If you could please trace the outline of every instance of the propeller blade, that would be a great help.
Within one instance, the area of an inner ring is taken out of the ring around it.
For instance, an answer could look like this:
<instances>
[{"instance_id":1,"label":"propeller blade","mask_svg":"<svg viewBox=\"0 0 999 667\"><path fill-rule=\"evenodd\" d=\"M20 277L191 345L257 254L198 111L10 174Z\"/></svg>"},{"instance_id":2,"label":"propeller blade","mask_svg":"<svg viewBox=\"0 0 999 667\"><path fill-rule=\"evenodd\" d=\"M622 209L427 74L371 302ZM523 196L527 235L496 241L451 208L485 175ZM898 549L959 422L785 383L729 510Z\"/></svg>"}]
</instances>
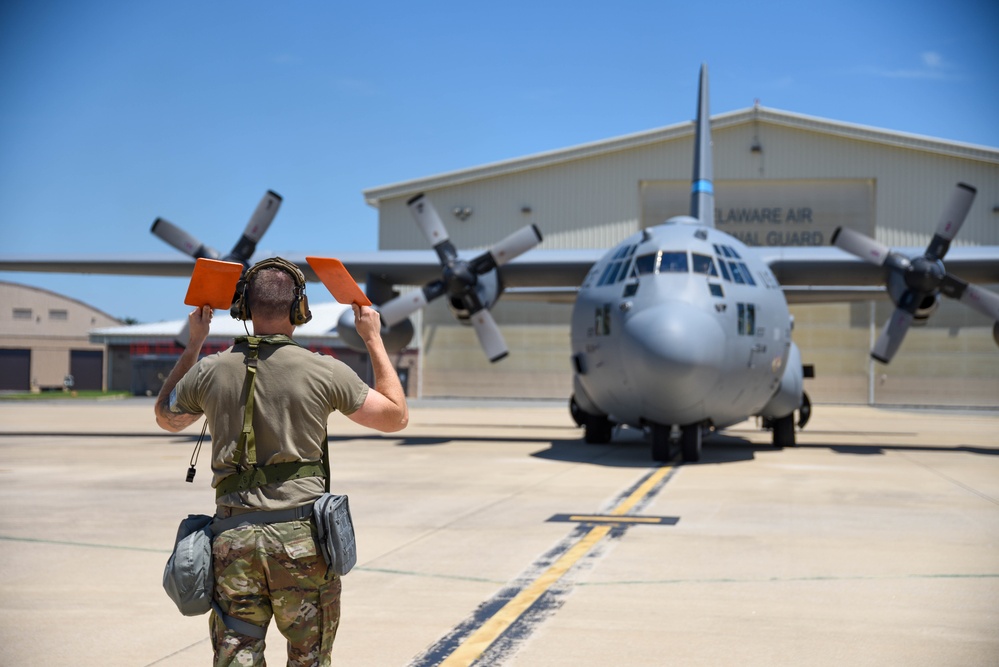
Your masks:
<instances>
[{"instance_id":1,"label":"propeller blade","mask_svg":"<svg viewBox=\"0 0 999 667\"><path fill-rule=\"evenodd\" d=\"M913 314L902 308L897 308L888 321L876 342L871 354L874 359L887 365L898 350L914 318Z\"/></svg>"},{"instance_id":2,"label":"propeller blade","mask_svg":"<svg viewBox=\"0 0 999 667\"><path fill-rule=\"evenodd\" d=\"M491 247L489 252L493 257L497 266L502 266L518 256L537 246L542 240L541 232L535 225L531 224L515 232Z\"/></svg>"},{"instance_id":3,"label":"propeller blade","mask_svg":"<svg viewBox=\"0 0 999 667\"><path fill-rule=\"evenodd\" d=\"M839 248L873 264L883 265L891 253L889 248L870 238L865 235L845 227L840 227L834 232L831 242Z\"/></svg>"},{"instance_id":4,"label":"propeller blade","mask_svg":"<svg viewBox=\"0 0 999 667\"><path fill-rule=\"evenodd\" d=\"M163 218L157 218L152 225L151 232L169 245L194 258L219 259L220 255L218 251L200 242L196 238Z\"/></svg>"},{"instance_id":5,"label":"propeller blade","mask_svg":"<svg viewBox=\"0 0 999 667\"><path fill-rule=\"evenodd\" d=\"M495 363L508 355L508 349L501 332L488 309L483 309L469 316L479 341L489 360Z\"/></svg>"},{"instance_id":6,"label":"propeller blade","mask_svg":"<svg viewBox=\"0 0 999 667\"><path fill-rule=\"evenodd\" d=\"M962 303L970 307L994 321L999 323L999 294L973 284L969 284L962 295L958 300Z\"/></svg>"},{"instance_id":7,"label":"propeller blade","mask_svg":"<svg viewBox=\"0 0 999 667\"><path fill-rule=\"evenodd\" d=\"M382 304L378 308L384 325L391 327L406 319L418 310L426 305L428 301L422 289L418 289L401 295Z\"/></svg>"},{"instance_id":8,"label":"propeller blade","mask_svg":"<svg viewBox=\"0 0 999 667\"><path fill-rule=\"evenodd\" d=\"M436 253L443 269L441 279L427 284L421 290L397 297L382 305L380 309L383 321L390 327L406 318L429 302L447 292L452 310L463 320L466 313L488 358L494 362L508 355L508 350L502 335L488 308L503 289L498 276L479 279L539 244L543 238L535 225L529 225L507 237L471 261L467 261L459 256L439 215L432 203L421 192L406 203L416 222Z\"/></svg>"},{"instance_id":9,"label":"propeller blade","mask_svg":"<svg viewBox=\"0 0 999 667\"><path fill-rule=\"evenodd\" d=\"M450 239L445 227L432 203L421 193L410 199L407 204L414 218L430 244L433 248Z\"/></svg>"},{"instance_id":10,"label":"propeller blade","mask_svg":"<svg viewBox=\"0 0 999 667\"><path fill-rule=\"evenodd\" d=\"M259 203L251 217L242 235L225 259L229 261L234 261L246 264L255 251L257 244L272 223L283 200L281 196L272 191L268 190Z\"/></svg>"},{"instance_id":11,"label":"propeller blade","mask_svg":"<svg viewBox=\"0 0 999 667\"><path fill-rule=\"evenodd\" d=\"M961 228L973 202L977 192L975 188L964 183L958 183L947 205L939 222L934 236L927 248L926 256L935 259L942 259L948 251L951 242Z\"/></svg>"}]
</instances>

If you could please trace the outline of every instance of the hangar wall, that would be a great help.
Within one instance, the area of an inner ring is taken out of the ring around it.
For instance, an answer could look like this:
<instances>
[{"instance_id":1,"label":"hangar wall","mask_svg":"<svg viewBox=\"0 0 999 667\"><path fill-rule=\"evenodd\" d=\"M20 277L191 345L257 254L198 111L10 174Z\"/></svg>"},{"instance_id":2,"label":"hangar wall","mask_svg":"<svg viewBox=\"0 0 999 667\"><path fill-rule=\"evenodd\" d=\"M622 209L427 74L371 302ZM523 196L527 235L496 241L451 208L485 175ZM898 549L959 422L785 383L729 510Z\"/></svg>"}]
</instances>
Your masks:
<instances>
[{"instance_id":1,"label":"hangar wall","mask_svg":"<svg viewBox=\"0 0 999 667\"><path fill-rule=\"evenodd\" d=\"M717 205L726 206L725 183L736 185L753 202L790 185L865 183L856 196L871 198L853 208L868 209L877 239L892 246L926 246L956 182L974 184L979 194L955 244L999 245L999 150L850 125L759 108L714 117L712 122ZM545 236L541 249L608 248L642 226L643 183L690 183L693 125L685 123L652 131L369 190L365 197L379 208L379 237L381 249L426 248L426 243L405 206L408 197L425 191L441 214L455 245L462 250L482 249L527 223L535 223ZM815 364L817 377L805 384L814 401L898 405L951 405L999 407L999 354L987 319L946 299L927 327L912 331L890 367L870 362L867 351L893 306L887 299L857 304L794 305L795 336L806 363ZM495 365L484 360L472 330L455 324L445 306L438 302L427 308L423 320L423 396L451 395L568 398L571 388L568 323L571 307L559 304L520 303L506 298L493 311L510 346L510 356ZM678 215L687 213L684 194L680 193Z\"/></svg>"}]
</instances>

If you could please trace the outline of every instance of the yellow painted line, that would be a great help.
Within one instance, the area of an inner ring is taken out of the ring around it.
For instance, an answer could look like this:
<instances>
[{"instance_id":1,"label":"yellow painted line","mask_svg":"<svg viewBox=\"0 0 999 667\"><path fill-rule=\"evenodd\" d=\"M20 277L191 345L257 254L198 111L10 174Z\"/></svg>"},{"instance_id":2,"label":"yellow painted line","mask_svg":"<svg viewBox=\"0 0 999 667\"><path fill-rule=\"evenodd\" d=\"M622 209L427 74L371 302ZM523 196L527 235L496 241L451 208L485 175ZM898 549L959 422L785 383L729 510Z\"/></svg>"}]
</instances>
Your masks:
<instances>
[{"instance_id":1,"label":"yellow painted line","mask_svg":"<svg viewBox=\"0 0 999 667\"><path fill-rule=\"evenodd\" d=\"M626 514L660 482L673 470L672 466L665 466L649 477L645 482L620 504L609 513L618 516Z\"/></svg>"},{"instance_id":2,"label":"yellow painted line","mask_svg":"<svg viewBox=\"0 0 999 667\"><path fill-rule=\"evenodd\" d=\"M484 623L448 656L438 667L469 667L476 660L553 585L611 531L612 525L595 526L532 583L503 606L500 610ZM632 508L662 480L673 468L668 466L657 471L614 509L611 514L621 516Z\"/></svg>"},{"instance_id":3,"label":"yellow painted line","mask_svg":"<svg viewBox=\"0 0 999 667\"><path fill-rule=\"evenodd\" d=\"M572 515L567 518L572 522L595 523L614 523L618 524L625 523L637 523L658 524L662 522L662 519L658 517L628 517L600 515Z\"/></svg>"},{"instance_id":4,"label":"yellow painted line","mask_svg":"<svg viewBox=\"0 0 999 667\"><path fill-rule=\"evenodd\" d=\"M611 526L596 526L529 586L512 599L461 644L447 659L440 663L440 667L468 667L486 651L490 645L597 543L610 532Z\"/></svg>"}]
</instances>

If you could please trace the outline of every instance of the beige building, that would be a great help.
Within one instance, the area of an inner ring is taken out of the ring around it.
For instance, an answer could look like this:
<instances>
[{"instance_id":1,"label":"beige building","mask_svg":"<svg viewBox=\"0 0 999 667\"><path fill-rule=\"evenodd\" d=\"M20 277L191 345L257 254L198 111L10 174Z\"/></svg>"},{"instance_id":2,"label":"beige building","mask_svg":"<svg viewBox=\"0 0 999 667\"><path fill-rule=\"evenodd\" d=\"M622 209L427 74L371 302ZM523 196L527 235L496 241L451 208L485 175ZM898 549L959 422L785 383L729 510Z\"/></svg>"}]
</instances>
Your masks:
<instances>
[{"instance_id":1,"label":"beige building","mask_svg":"<svg viewBox=\"0 0 999 667\"><path fill-rule=\"evenodd\" d=\"M869 233L888 245L926 247L955 184L961 180L976 187L979 193L955 245L999 245L999 150L753 107L712 118L717 226L751 245L829 245L832 231L841 224ZM365 197L379 212L379 242L382 249L421 249L428 245L408 213L406 200L424 191L440 211L454 244L464 251L484 248L530 222L544 233L543 249L608 248L639 229L688 212L688 193L692 169L693 123L685 122L655 130L366 190ZM805 383L814 402L999 407L999 350L987 319L943 297L941 307L926 327L912 330L890 367L870 361L868 349L894 306L886 299L851 304L795 305L796 338L806 364L815 365L816 378ZM422 396L491 396L568 398L571 388L568 321L571 305L528 303L506 296L493 311L509 344L510 356L496 364L489 364L479 350L473 330L455 324L441 298L425 310L420 326Z\"/></svg>"},{"instance_id":2,"label":"beige building","mask_svg":"<svg viewBox=\"0 0 999 667\"><path fill-rule=\"evenodd\" d=\"M90 343L89 332L94 328L120 325L120 321L81 302L38 288L0 281L0 391L41 391L70 389L83 390L101 390L105 388L105 345Z\"/></svg>"}]
</instances>

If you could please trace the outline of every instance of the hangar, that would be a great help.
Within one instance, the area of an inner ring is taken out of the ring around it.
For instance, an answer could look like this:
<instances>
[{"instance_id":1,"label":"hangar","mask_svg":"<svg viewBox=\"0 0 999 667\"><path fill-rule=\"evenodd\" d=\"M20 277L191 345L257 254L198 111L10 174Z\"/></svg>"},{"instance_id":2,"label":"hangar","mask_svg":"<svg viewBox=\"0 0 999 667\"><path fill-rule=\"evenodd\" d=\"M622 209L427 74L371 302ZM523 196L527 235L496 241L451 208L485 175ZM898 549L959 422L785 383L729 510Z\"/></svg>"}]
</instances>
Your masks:
<instances>
[{"instance_id":1,"label":"hangar","mask_svg":"<svg viewBox=\"0 0 999 667\"><path fill-rule=\"evenodd\" d=\"M90 341L88 333L92 329L122 324L119 320L76 300L39 288L7 282L0 282L0 385L0 391L45 391L70 389L81 390L101 390L105 388L105 346ZM66 381L72 376L72 385Z\"/></svg>"},{"instance_id":2,"label":"hangar","mask_svg":"<svg viewBox=\"0 0 999 667\"><path fill-rule=\"evenodd\" d=\"M999 150L790 113L758 106L712 117L717 227L752 245L828 245L836 226L850 226L889 245L926 247L955 183L975 185L979 195L954 245L999 245ZM690 121L663 128L365 190L364 197L379 213L380 249L425 249L426 241L412 220L405 202L417 193L426 193L441 213L453 242L460 250L482 249L530 222L543 232L545 249L608 248L631 233L688 211L694 127ZM999 407L999 356L990 321L946 298L926 327L912 332L889 367L871 361L867 351L894 307L886 297L866 302L794 305L795 335L805 363L815 366L816 376L805 385L813 401L858 404ZM531 301L506 295L492 311L510 347L510 356L491 366L481 353L473 331L456 323L440 299L425 310L418 323L423 396L566 398L572 393L569 356L569 304Z\"/></svg>"},{"instance_id":3,"label":"hangar","mask_svg":"<svg viewBox=\"0 0 999 667\"><path fill-rule=\"evenodd\" d=\"M183 351L176 341L186 321L175 320L164 322L94 329L90 333L90 342L105 346L107 353L107 384L109 389L128 391L136 395L155 396ZM349 307L334 302L311 304L312 320L296 329L295 340L307 349L340 359L367 381L374 382L367 355L352 350L343 344L335 330L337 320L342 311ZM202 349L203 356L227 349L235 337L247 334L245 323L225 316L214 318L209 336ZM404 350L394 356L393 361L405 390L409 390L410 376L415 374L416 357L412 351Z\"/></svg>"}]
</instances>

